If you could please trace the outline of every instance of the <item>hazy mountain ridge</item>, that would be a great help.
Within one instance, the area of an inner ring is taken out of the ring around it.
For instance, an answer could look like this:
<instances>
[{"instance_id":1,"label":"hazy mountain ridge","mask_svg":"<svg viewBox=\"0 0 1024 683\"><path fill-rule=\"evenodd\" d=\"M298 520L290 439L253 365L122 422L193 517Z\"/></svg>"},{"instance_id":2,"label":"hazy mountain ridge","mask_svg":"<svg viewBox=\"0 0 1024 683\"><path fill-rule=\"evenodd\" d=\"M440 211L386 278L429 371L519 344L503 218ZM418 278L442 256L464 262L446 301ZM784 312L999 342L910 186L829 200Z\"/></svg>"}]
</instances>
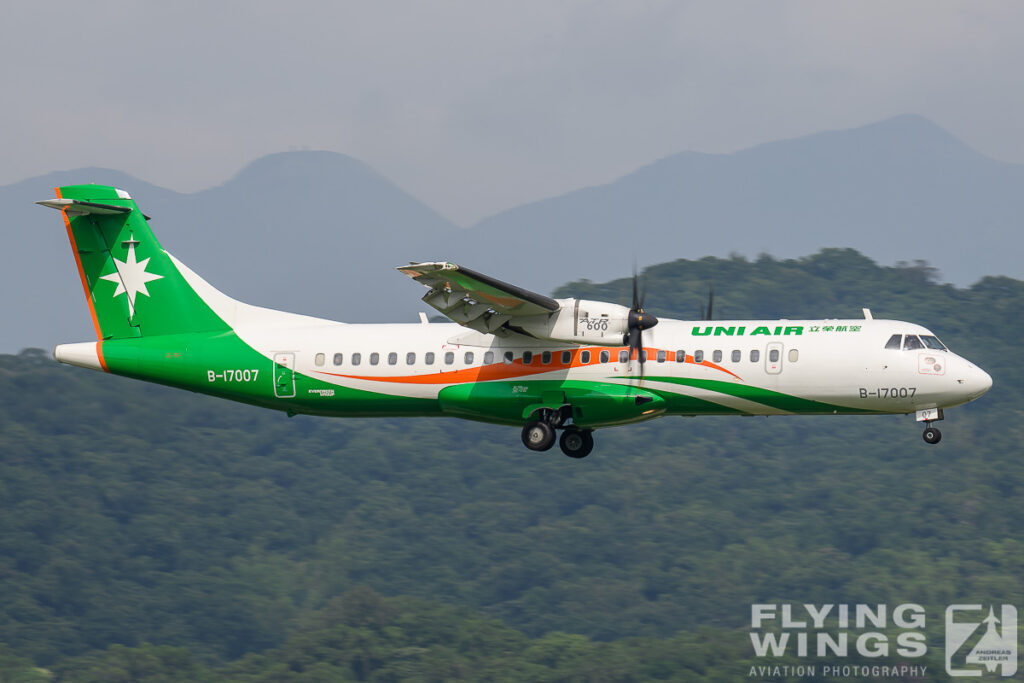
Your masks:
<instances>
[{"instance_id":1,"label":"hazy mountain ridge","mask_svg":"<svg viewBox=\"0 0 1024 683\"><path fill-rule=\"evenodd\" d=\"M902 116L855 129L827 132L765 144L730 154L679 153L652 163L608 184L579 190L502 212L481 221L473 244L485 244L504 235L509 244L504 258L530 258L536 271L552 287L567 276L602 279L625 271L634 256L644 265L674 258L768 253L785 257L801 256L828 246L852 247L882 262L924 259L940 269L943 278L964 285L993 272L1019 277L1024 271L1006 240L1018 239L1012 231L1024 209L1024 166L991 160L929 121L919 116ZM490 267L486 251L461 250L480 267Z\"/></svg>"},{"instance_id":2,"label":"hazy mountain ridge","mask_svg":"<svg viewBox=\"0 0 1024 683\"><path fill-rule=\"evenodd\" d=\"M925 259L940 270L942 277L963 285L989 273L1024 277L1015 225L1024 211L1024 166L991 160L921 116L903 116L859 128L768 143L730 154L683 152L658 160L606 185L589 187L500 212L464 231L357 159L333 152L284 152L257 159L222 185L191 194L176 193L110 169L93 168L56 172L0 188L0 204L7 208L8 243L22 234L32 235L28 258L15 249L0 251L0 282L8 292L7 319L17 321L0 332L0 351L91 338L92 328L58 216L31 203L51 196L54 185L94 182L114 184L129 191L152 220L154 230L164 246L227 294L251 303L349 321L412 321L421 309L421 288L391 269L409 260L451 259L543 293L566 282L585 277L600 281L627 274L635 258L641 265L713 255L770 253L782 257L804 256L829 246L852 247L883 263Z\"/></svg>"},{"instance_id":3,"label":"hazy mountain ridge","mask_svg":"<svg viewBox=\"0 0 1024 683\"><path fill-rule=\"evenodd\" d=\"M92 327L59 215L32 203L53 196L54 186L94 182L114 185L128 191L151 220L151 226L162 245L227 294L252 303L337 319L374 321L415 320L416 311L424 309L417 297L419 286L391 270L423 251L419 244L455 231L459 228L355 158L331 152L287 152L259 158L222 185L188 195L157 187L118 171L96 168L56 172L0 188L0 205L7 207L7 234L31 234L35 243L28 260L17 250L4 250L0 256L0 282L7 291L21 291L30 283L32 296L8 299L8 318L18 322L0 331L0 350L32 346L51 347L56 343L92 337Z\"/></svg>"}]
</instances>

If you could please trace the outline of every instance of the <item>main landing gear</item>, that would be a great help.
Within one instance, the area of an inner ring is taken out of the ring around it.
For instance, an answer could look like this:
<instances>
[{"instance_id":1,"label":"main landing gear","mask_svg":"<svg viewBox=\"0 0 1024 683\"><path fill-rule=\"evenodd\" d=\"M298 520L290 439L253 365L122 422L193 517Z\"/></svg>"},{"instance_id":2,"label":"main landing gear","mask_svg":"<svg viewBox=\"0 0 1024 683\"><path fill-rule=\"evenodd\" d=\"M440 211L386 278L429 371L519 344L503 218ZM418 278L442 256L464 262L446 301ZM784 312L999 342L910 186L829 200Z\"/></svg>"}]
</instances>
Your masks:
<instances>
[{"instance_id":1,"label":"main landing gear","mask_svg":"<svg viewBox=\"0 0 1024 683\"><path fill-rule=\"evenodd\" d=\"M524 426L522 432L522 441L527 448L536 451L547 451L554 445L556 438L556 429L563 429L562 435L558 440L561 449L565 455L576 459L583 458L590 454L594 446L594 441L591 430L582 429L573 425L563 426L568 416L565 412L546 409L533 414L531 421Z\"/></svg>"}]
</instances>

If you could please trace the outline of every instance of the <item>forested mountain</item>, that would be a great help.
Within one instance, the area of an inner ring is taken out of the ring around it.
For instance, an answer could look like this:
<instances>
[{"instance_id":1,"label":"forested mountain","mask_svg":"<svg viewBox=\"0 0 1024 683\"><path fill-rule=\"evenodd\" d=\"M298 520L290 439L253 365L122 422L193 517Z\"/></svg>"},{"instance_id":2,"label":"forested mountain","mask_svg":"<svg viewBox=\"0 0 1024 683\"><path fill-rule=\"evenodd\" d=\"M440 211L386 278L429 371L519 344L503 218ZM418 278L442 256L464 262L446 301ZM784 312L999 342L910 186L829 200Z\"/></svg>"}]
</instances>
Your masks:
<instances>
[{"instance_id":1,"label":"forested mountain","mask_svg":"<svg viewBox=\"0 0 1024 683\"><path fill-rule=\"evenodd\" d=\"M551 681L738 680L756 660L746 634L752 602L921 603L938 630L945 605L955 602L1024 602L1024 528L1020 366L1011 359L1024 327L1024 281L987 277L966 290L936 283L924 263L884 268L851 250L828 250L799 260L716 258L661 264L646 272L648 307L659 316L694 317L712 279L717 317L857 317L866 305L876 316L919 321L994 377L994 388L978 402L948 411L942 444L929 448L910 416L665 419L603 432L597 450L584 461L523 450L516 430L444 419L336 420L285 415L55 364L40 350L0 358L0 680L110 681L115 680L510 680ZM626 280L603 284L576 282L558 292L623 301L629 292ZM928 680L942 680L941 639L935 630Z\"/></svg>"}]
</instances>

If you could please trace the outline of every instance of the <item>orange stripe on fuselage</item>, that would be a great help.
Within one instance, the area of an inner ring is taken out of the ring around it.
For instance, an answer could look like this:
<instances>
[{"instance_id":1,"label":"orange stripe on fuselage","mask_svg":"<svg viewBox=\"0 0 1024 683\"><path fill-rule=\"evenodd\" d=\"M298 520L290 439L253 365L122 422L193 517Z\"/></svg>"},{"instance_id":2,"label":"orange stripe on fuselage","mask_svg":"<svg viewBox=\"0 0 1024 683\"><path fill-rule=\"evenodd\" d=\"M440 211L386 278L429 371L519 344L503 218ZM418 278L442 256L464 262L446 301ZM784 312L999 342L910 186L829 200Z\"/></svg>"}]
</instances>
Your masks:
<instances>
[{"instance_id":1,"label":"orange stripe on fuselage","mask_svg":"<svg viewBox=\"0 0 1024 683\"><path fill-rule=\"evenodd\" d=\"M700 363L696 363L692 358L692 356L687 356L685 362L707 367L724 372L731 375L742 382L740 377L734 373L710 361L703 361Z\"/></svg>"},{"instance_id":2,"label":"orange stripe on fuselage","mask_svg":"<svg viewBox=\"0 0 1024 683\"><path fill-rule=\"evenodd\" d=\"M480 381L511 379L564 369L569 366L558 364L538 365L524 365L520 359L511 364L499 363L478 367L420 375L396 376L391 377L377 376L360 376L318 371L322 374L352 379L409 384L456 384Z\"/></svg>"},{"instance_id":3,"label":"orange stripe on fuselage","mask_svg":"<svg viewBox=\"0 0 1024 683\"><path fill-rule=\"evenodd\" d=\"M617 354L625 348L603 347L592 347L573 351L571 362L567 364L553 358L551 363L539 366L536 354L533 362L527 366L520 358L509 364L502 362L460 370L444 371L422 375L388 376L362 376L322 371L316 371L320 374L358 380L408 384L458 384L472 382L514 379L543 373L593 365L603 365L599 360L599 354L602 350ZM686 355L684 362L714 369L731 375L742 382L738 375L710 361L695 362L692 356ZM580 362L580 351L591 351L591 361L587 363ZM666 358L675 361L676 352L667 352ZM649 359L656 354L656 349L646 349ZM552 353L560 355L561 350Z\"/></svg>"},{"instance_id":4,"label":"orange stripe on fuselage","mask_svg":"<svg viewBox=\"0 0 1024 683\"><path fill-rule=\"evenodd\" d=\"M102 341L102 336L89 287L84 271L71 226L69 217L67 216L66 209L61 209L61 214L65 223L68 236L89 308L97 339ZM62 198L61 192L59 186L55 190L57 198ZM98 343L97 348L101 364L106 369L102 359Z\"/></svg>"}]
</instances>

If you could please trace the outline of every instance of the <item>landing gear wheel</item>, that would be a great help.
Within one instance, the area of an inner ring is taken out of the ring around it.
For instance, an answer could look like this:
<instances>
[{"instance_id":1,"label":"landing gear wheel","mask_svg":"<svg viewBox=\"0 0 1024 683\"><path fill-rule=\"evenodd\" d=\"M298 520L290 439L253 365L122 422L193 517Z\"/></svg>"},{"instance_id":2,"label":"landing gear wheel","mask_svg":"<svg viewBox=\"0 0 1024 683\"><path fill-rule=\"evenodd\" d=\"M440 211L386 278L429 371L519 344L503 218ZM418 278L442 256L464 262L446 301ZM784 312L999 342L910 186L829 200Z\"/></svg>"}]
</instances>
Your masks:
<instances>
[{"instance_id":1,"label":"landing gear wheel","mask_svg":"<svg viewBox=\"0 0 1024 683\"><path fill-rule=\"evenodd\" d=\"M559 443L561 449L565 455L574 458L583 458L590 454L594 446L594 439L590 430L583 430L570 428L565 430L560 438Z\"/></svg>"},{"instance_id":2,"label":"landing gear wheel","mask_svg":"<svg viewBox=\"0 0 1024 683\"><path fill-rule=\"evenodd\" d=\"M924 441L930 444L937 444L942 438L941 432L937 428L931 427L927 427L922 434Z\"/></svg>"},{"instance_id":3,"label":"landing gear wheel","mask_svg":"<svg viewBox=\"0 0 1024 683\"><path fill-rule=\"evenodd\" d=\"M525 425L522 431L522 440L525 446L530 449L536 451L544 451L550 449L553 445L555 441L556 435L554 428L546 422L540 421L531 421Z\"/></svg>"}]
</instances>

